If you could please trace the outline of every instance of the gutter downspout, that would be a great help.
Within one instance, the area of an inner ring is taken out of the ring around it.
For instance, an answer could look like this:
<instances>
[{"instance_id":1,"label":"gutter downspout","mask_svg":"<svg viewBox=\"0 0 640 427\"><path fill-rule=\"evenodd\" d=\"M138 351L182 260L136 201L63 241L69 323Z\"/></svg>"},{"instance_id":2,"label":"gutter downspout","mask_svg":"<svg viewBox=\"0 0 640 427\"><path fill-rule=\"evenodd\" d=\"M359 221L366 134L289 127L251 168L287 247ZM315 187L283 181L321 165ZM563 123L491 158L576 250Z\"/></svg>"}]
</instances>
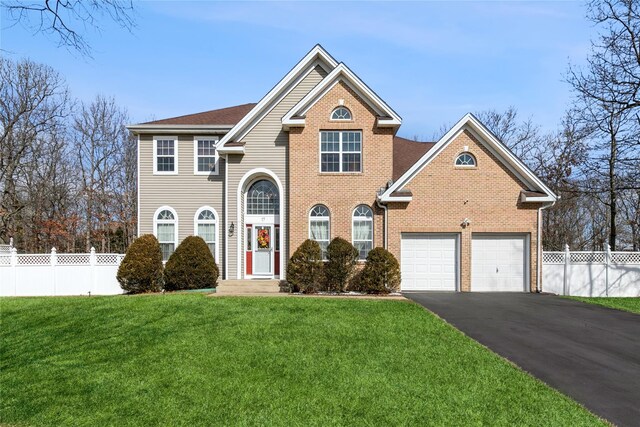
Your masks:
<instances>
[{"instance_id":1,"label":"gutter downspout","mask_svg":"<svg viewBox=\"0 0 640 427\"><path fill-rule=\"evenodd\" d=\"M542 271L542 263L543 259L542 248L542 211L555 205L556 201L554 201L544 205L538 209L538 219L537 242L537 253L538 251L536 286L536 293L542 292L542 285L541 281Z\"/></svg>"},{"instance_id":2,"label":"gutter downspout","mask_svg":"<svg viewBox=\"0 0 640 427\"><path fill-rule=\"evenodd\" d=\"M384 210L384 223L383 232L384 236L383 241L384 249L388 251L388 209L386 205L382 204L378 198L376 198L376 205Z\"/></svg>"}]
</instances>

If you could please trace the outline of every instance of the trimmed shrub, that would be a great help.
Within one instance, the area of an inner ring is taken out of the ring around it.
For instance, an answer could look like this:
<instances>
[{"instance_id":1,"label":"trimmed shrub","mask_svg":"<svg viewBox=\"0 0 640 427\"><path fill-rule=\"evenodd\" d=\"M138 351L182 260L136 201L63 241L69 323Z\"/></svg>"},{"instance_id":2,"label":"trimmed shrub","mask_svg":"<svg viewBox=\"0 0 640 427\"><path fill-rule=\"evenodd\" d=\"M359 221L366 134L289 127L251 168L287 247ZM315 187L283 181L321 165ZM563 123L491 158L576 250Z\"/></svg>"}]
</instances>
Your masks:
<instances>
[{"instance_id":1,"label":"trimmed shrub","mask_svg":"<svg viewBox=\"0 0 640 427\"><path fill-rule=\"evenodd\" d=\"M342 238L338 237L331 241L327 248L327 257L328 261L325 265L324 269L325 281L325 286L328 291L340 292L344 291L349 280L353 274L359 252L351 243Z\"/></svg>"},{"instance_id":2,"label":"trimmed shrub","mask_svg":"<svg viewBox=\"0 0 640 427\"><path fill-rule=\"evenodd\" d=\"M374 294L387 293L396 291L400 288L401 275L399 263L393 254L381 247L376 247L369 252L367 256L366 263L362 272L358 285L360 291Z\"/></svg>"},{"instance_id":3,"label":"trimmed shrub","mask_svg":"<svg viewBox=\"0 0 640 427\"><path fill-rule=\"evenodd\" d=\"M287 280L289 284L289 291L294 292L315 293L319 288L321 284L323 266L321 249L318 243L312 239L307 239L299 246L290 259L287 268Z\"/></svg>"},{"instance_id":4,"label":"trimmed shrub","mask_svg":"<svg viewBox=\"0 0 640 427\"><path fill-rule=\"evenodd\" d=\"M188 236L181 243L175 251L170 257L166 264L164 275L165 283L165 289L170 291L179 290L214 288L217 286L217 282L219 275L219 270L211 253L208 246L202 238L197 236Z\"/></svg>"},{"instance_id":5,"label":"trimmed shrub","mask_svg":"<svg viewBox=\"0 0 640 427\"><path fill-rule=\"evenodd\" d=\"M159 243L155 236L149 234L138 237L127 249L126 254L118 269L117 275L117 279L122 289L129 293L138 293L157 292L162 289L163 281L163 272L162 255Z\"/></svg>"}]
</instances>

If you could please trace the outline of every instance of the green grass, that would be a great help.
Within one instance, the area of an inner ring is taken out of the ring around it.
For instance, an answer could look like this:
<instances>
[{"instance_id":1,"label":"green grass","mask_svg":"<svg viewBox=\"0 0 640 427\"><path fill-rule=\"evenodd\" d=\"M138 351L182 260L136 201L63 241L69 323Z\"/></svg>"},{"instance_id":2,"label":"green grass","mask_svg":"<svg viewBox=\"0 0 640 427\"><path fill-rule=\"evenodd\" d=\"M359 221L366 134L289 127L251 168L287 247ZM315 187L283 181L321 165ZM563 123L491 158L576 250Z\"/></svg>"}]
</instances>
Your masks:
<instances>
[{"instance_id":1,"label":"green grass","mask_svg":"<svg viewBox=\"0 0 640 427\"><path fill-rule=\"evenodd\" d=\"M303 298L216 298L185 294L168 296L0 299L0 424L17 425L121 426L134 425L527 425L597 425L603 422L574 402L526 374L418 306L404 301Z\"/></svg>"},{"instance_id":2,"label":"green grass","mask_svg":"<svg viewBox=\"0 0 640 427\"><path fill-rule=\"evenodd\" d=\"M582 297L568 297L570 298L579 301L603 306L615 309L627 311L640 314L640 297L625 297L621 298L605 297L594 297L590 298Z\"/></svg>"}]
</instances>

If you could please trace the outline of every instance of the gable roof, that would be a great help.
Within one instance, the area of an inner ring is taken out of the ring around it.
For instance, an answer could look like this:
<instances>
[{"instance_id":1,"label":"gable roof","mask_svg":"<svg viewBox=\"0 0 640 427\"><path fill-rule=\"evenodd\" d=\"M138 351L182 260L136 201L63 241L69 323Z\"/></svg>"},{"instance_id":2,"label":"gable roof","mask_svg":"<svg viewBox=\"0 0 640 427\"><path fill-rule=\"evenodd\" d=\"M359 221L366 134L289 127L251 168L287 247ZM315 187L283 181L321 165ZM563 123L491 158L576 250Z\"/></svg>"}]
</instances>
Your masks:
<instances>
[{"instance_id":1,"label":"gable roof","mask_svg":"<svg viewBox=\"0 0 640 427\"><path fill-rule=\"evenodd\" d=\"M289 126L304 126L305 122L305 115L311 107L339 82L344 82L362 98L378 115L377 126L396 127L401 126L402 118L390 107L353 72L342 62L335 67L331 73L327 76L288 112L282 119L283 126L286 130Z\"/></svg>"},{"instance_id":2,"label":"gable roof","mask_svg":"<svg viewBox=\"0 0 640 427\"><path fill-rule=\"evenodd\" d=\"M433 142L420 142L396 136L393 137L393 169L392 178L394 181L401 177L414 163L436 144Z\"/></svg>"},{"instance_id":3,"label":"gable roof","mask_svg":"<svg viewBox=\"0 0 640 427\"><path fill-rule=\"evenodd\" d=\"M399 194L407 184L418 174L447 146L464 130L468 130L478 138L479 142L483 144L517 177L524 183L529 186L528 192L543 193L540 197L522 196L522 202L539 202L556 201L559 197L549 188L516 156L473 115L469 112L457 123L429 150L378 197L381 202L398 201L410 201L411 197L394 198L393 193Z\"/></svg>"},{"instance_id":4,"label":"gable roof","mask_svg":"<svg viewBox=\"0 0 640 427\"><path fill-rule=\"evenodd\" d=\"M257 103L248 103L240 105L202 112L169 118L142 123L142 125L229 125L236 125Z\"/></svg>"},{"instance_id":5,"label":"gable roof","mask_svg":"<svg viewBox=\"0 0 640 427\"><path fill-rule=\"evenodd\" d=\"M237 139L241 139L243 135L255 125L263 115L269 111L272 104L281 96L286 93L291 84L302 77L307 70L311 67L315 68L315 64L322 66L328 72L338 64L332 56L318 43L259 101L219 142L219 152L224 153L226 144ZM240 151L234 148L235 153Z\"/></svg>"}]
</instances>

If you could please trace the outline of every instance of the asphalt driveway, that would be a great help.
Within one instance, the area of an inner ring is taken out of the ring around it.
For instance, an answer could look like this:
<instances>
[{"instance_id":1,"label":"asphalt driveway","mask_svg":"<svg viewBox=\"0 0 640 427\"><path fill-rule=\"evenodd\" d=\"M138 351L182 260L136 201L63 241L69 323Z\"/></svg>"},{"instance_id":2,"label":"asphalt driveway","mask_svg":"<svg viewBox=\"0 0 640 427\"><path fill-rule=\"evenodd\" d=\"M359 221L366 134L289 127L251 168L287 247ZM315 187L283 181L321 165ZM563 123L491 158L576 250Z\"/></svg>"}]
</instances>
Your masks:
<instances>
[{"instance_id":1,"label":"asphalt driveway","mask_svg":"<svg viewBox=\"0 0 640 427\"><path fill-rule=\"evenodd\" d=\"M551 295L516 293L421 293L405 293L409 298L424 306L463 332L519 366L551 386L570 396L598 415L620 426L640 426L640 315L578 302Z\"/></svg>"}]
</instances>

